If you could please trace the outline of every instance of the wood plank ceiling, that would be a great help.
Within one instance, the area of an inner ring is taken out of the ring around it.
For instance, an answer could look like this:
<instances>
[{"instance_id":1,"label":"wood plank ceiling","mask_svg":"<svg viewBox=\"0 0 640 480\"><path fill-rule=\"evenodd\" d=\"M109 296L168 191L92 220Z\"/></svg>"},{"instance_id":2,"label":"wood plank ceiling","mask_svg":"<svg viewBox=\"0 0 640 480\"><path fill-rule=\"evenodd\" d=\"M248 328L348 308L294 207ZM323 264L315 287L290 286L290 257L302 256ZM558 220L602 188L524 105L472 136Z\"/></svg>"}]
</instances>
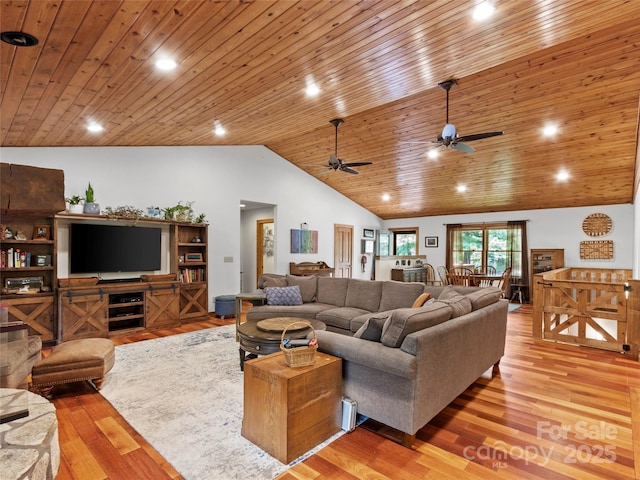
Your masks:
<instances>
[{"instance_id":1,"label":"wood plank ceiling","mask_svg":"<svg viewBox=\"0 0 640 480\"><path fill-rule=\"evenodd\" d=\"M632 203L637 146L640 81L640 1L494 0L495 15L482 23L471 19L472 0L433 1L158 1L4 0L1 5L1 31L25 31L41 40L35 47L0 46L1 146L230 145L262 144L384 219L449 214ZM505 135L473 142L474 154L441 147L435 160L424 155L431 145L410 142L435 140L445 122L445 92L436 84L454 77L459 83L450 93L449 117L461 135L503 129ZM346 120L339 130L339 157L345 161L374 161L373 165L359 168L359 176L338 172L318 174L334 150L334 128L328 121L338 116ZM159 73L153 62L164 55L175 59L179 66L170 73ZM543 139L541 129L547 121L558 124L558 136ZM308 98L303 91L309 81L321 88L318 97ZM570 174L569 182L557 182L553 176L562 168ZM98 135L85 130L91 120L105 128ZM217 121L228 131L223 138L211 133ZM468 186L465 193L455 191L459 183Z\"/></svg>"}]
</instances>

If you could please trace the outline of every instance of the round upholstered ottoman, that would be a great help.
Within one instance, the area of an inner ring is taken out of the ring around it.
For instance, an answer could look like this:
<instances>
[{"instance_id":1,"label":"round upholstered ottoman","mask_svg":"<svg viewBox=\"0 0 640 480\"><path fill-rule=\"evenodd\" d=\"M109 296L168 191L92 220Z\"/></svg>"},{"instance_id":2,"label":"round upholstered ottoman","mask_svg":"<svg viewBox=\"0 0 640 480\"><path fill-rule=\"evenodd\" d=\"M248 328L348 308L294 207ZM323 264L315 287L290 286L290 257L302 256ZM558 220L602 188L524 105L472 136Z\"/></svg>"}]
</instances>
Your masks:
<instances>
[{"instance_id":1,"label":"round upholstered ottoman","mask_svg":"<svg viewBox=\"0 0 640 480\"><path fill-rule=\"evenodd\" d=\"M215 297L215 314L219 317L223 319L227 316L235 316L235 295L223 295Z\"/></svg>"},{"instance_id":2,"label":"round upholstered ottoman","mask_svg":"<svg viewBox=\"0 0 640 480\"><path fill-rule=\"evenodd\" d=\"M106 375L111 369L115 361L115 351L113 343L109 340L104 338L89 338L65 342L53 348L51 354L37 363L32 369L32 388L45 397L50 397L50 392L54 385L73 382L89 380L99 391Z\"/></svg>"}]
</instances>

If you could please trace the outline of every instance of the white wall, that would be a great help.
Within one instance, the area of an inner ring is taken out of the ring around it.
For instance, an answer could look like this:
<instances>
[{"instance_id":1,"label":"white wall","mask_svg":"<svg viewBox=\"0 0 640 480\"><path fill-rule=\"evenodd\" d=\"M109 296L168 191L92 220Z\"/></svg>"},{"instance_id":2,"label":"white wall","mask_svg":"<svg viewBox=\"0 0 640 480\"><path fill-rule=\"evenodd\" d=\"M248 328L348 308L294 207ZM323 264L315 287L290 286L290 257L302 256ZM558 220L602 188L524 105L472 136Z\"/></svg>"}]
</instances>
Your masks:
<instances>
[{"instance_id":1,"label":"white wall","mask_svg":"<svg viewBox=\"0 0 640 480\"><path fill-rule=\"evenodd\" d=\"M457 223L475 223L517 220L527 220L527 237L529 249L546 248L564 248L565 266L573 267L633 269L634 252L638 247L634 239L634 215L638 216L631 204L602 206L486 213L480 214L425 217L384 221L385 228L410 227L419 226L420 239L419 253L427 256L426 261L435 267L446 264L446 224ZM614 258L610 260L581 260L579 253L580 241L595 240L583 233L582 224L585 217L592 213L604 213L612 217L613 227L611 234L596 239L614 240ZM437 236L439 240L437 248L425 248L424 243L424 236ZM640 238L636 232L636 238Z\"/></svg>"},{"instance_id":2,"label":"white wall","mask_svg":"<svg viewBox=\"0 0 640 480\"><path fill-rule=\"evenodd\" d=\"M362 232L363 228L379 228L382 220L262 146L222 147L72 147L0 148L1 162L62 169L65 175L65 193L67 197L77 194L83 196L88 182L94 186L96 202L102 207L130 205L142 209L154 205L162 208L174 205L179 201L194 201L195 214L205 213L209 224L209 291L210 311L214 308L213 296L238 293L240 286L241 230L239 209L240 199L276 205L276 272L287 273L289 261L324 261L333 264L333 229L335 223L354 225L354 232ZM300 227L306 221L311 229L320 231L318 254L290 254L289 229ZM354 257L359 259L360 243L354 240ZM367 279L358 269L354 269L354 277ZM232 257L233 262L225 263L224 257Z\"/></svg>"}]
</instances>

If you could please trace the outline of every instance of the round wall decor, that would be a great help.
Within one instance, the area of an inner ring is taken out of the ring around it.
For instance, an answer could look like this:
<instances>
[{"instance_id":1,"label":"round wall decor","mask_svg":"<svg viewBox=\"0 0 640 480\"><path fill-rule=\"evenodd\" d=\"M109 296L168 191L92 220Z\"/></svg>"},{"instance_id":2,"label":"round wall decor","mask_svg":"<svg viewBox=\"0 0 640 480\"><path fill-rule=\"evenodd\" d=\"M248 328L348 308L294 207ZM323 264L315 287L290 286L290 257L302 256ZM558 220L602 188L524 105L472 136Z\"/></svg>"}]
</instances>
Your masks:
<instances>
[{"instance_id":1,"label":"round wall decor","mask_svg":"<svg viewBox=\"0 0 640 480\"><path fill-rule=\"evenodd\" d=\"M584 220L582 224L583 231L588 235L594 237L606 235L612 231L612 220L608 215L601 213L595 213L587 216Z\"/></svg>"}]
</instances>

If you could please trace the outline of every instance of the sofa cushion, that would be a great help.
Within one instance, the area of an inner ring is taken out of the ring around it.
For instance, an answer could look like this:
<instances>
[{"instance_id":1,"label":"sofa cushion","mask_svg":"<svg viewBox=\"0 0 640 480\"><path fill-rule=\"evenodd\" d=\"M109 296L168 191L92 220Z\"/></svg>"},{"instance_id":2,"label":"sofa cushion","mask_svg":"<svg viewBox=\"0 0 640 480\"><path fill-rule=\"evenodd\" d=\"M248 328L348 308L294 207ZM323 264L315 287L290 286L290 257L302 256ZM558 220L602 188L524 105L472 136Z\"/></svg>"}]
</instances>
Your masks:
<instances>
[{"instance_id":1,"label":"sofa cushion","mask_svg":"<svg viewBox=\"0 0 640 480\"><path fill-rule=\"evenodd\" d=\"M300 287L296 285L297 286L283 287L269 287L265 288L265 292L268 305L301 305L303 304Z\"/></svg>"},{"instance_id":2,"label":"sofa cushion","mask_svg":"<svg viewBox=\"0 0 640 480\"><path fill-rule=\"evenodd\" d=\"M364 340L367 340L376 342L380 342L382 333L382 329L390 314L386 313L388 314L383 315L370 317L357 331L353 336L356 338L360 338Z\"/></svg>"},{"instance_id":3,"label":"sofa cushion","mask_svg":"<svg viewBox=\"0 0 640 480\"><path fill-rule=\"evenodd\" d=\"M258 282L258 288L263 289L267 287L284 287L288 286L286 278L284 275L272 274L262 274Z\"/></svg>"},{"instance_id":4,"label":"sofa cushion","mask_svg":"<svg viewBox=\"0 0 640 480\"><path fill-rule=\"evenodd\" d=\"M425 290L425 285L421 283L413 282L383 281L380 303L377 311L395 310L393 309L411 307L413 303Z\"/></svg>"},{"instance_id":5,"label":"sofa cushion","mask_svg":"<svg viewBox=\"0 0 640 480\"><path fill-rule=\"evenodd\" d=\"M472 311L472 307L471 302L467 296L459 295L453 298L441 300L438 299L436 302L442 303L446 304L450 306L452 310L452 318L456 318L467 314Z\"/></svg>"},{"instance_id":6,"label":"sofa cushion","mask_svg":"<svg viewBox=\"0 0 640 480\"><path fill-rule=\"evenodd\" d=\"M337 327L337 328L349 331L352 319L368 312L362 309L351 307L340 307L324 310L316 315L316 319L322 321L329 327Z\"/></svg>"},{"instance_id":7,"label":"sofa cushion","mask_svg":"<svg viewBox=\"0 0 640 480\"><path fill-rule=\"evenodd\" d=\"M283 317L291 317L300 318L308 320L314 320L321 311L336 308L332 305L320 304L316 302L312 302L304 305L262 305L249 308L246 313L246 317L247 321L258 321L270 318Z\"/></svg>"},{"instance_id":8,"label":"sofa cushion","mask_svg":"<svg viewBox=\"0 0 640 480\"><path fill-rule=\"evenodd\" d=\"M372 312L378 311L381 296L382 286L382 282L356 279L350 279L348 284L347 293L345 304L346 307L353 307Z\"/></svg>"},{"instance_id":9,"label":"sofa cushion","mask_svg":"<svg viewBox=\"0 0 640 480\"><path fill-rule=\"evenodd\" d=\"M500 298L502 293L501 289L494 287L489 287L485 288L481 288L474 292L470 293L466 295L471 301L472 309L474 311L487 306L498 301Z\"/></svg>"},{"instance_id":10,"label":"sofa cushion","mask_svg":"<svg viewBox=\"0 0 640 480\"><path fill-rule=\"evenodd\" d=\"M400 347L406 335L444 322L450 319L452 315L452 310L450 306L444 303L436 301L422 307L416 308L403 308L394 310L385 323L382 333L381 341L385 346L397 348Z\"/></svg>"},{"instance_id":11,"label":"sofa cushion","mask_svg":"<svg viewBox=\"0 0 640 480\"><path fill-rule=\"evenodd\" d=\"M304 303L310 303L315 301L317 286L317 276L313 275L309 276L299 276L287 275L286 278L287 284L290 286L299 286L301 291L302 299Z\"/></svg>"},{"instance_id":12,"label":"sofa cushion","mask_svg":"<svg viewBox=\"0 0 640 480\"><path fill-rule=\"evenodd\" d=\"M472 310L471 300L467 296L459 294L453 287L450 288L445 288L436 301L448 304L452 309L452 319L470 313Z\"/></svg>"},{"instance_id":13,"label":"sofa cushion","mask_svg":"<svg viewBox=\"0 0 640 480\"><path fill-rule=\"evenodd\" d=\"M317 277L317 289L316 298L319 303L334 305L340 307L345 306L345 302L349 279L347 278L321 277Z\"/></svg>"}]
</instances>

